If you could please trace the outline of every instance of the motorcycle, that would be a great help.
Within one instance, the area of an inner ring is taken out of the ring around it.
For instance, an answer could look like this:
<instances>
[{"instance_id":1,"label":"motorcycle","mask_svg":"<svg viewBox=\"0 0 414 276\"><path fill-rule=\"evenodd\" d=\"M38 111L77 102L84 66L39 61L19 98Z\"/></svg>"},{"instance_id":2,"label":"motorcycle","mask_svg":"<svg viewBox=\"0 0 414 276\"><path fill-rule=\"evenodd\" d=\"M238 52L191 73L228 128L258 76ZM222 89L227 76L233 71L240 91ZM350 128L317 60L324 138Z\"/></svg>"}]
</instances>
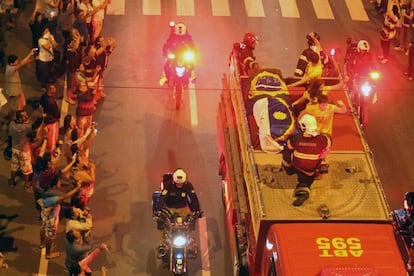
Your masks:
<instances>
[{"instance_id":1,"label":"motorcycle","mask_svg":"<svg viewBox=\"0 0 414 276\"><path fill-rule=\"evenodd\" d=\"M172 89L172 94L175 105L176 110L180 109L181 103L183 99L183 90L187 88L190 81L191 76L193 68L194 52L188 47L184 47L174 52L169 52L167 56L168 62L168 72L167 76L168 80L168 87Z\"/></svg>"},{"instance_id":2,"label":"motorcycle","mask_svg":"<svg viewBox=\"0 0 414 276\"><path fill-rule=\"evenodd\" d=\"M409 258L413 255L414 245L414 192L406 192L404 199L403 208L392 211L393 225L395 233L398 238L399 244L402 250L404 259L408 262Z\"/></svg>"},{"instance_id":3,"label":"motorcycle","mask_svg":"<svg viewBox=\"0 0 414 276\"><path fill-rule=\"evenodd\" d=\"M376 88L377 81L380 79L380 75L379 71L373 70L368 71L365 75L360 75L353 73L351 68L353 64L357 50L357 43L352 42L352 41L349 37L347 40L347 49L345 57L344 68L345 78L345 82L348 88L350 98L354 109L354 113L357 117L362 128L366 127L368 123L368 114L369 106L376 103L378 99L377 97Z\"/></svg>"},{"instance_id":4,"label":"motorcycle","mask_svg":"<svg viewBox=\"0 0 414 276\"><path fill-rule=\"evenodd\" d=\"M159 208L159 201L162 195L162 191L156 191L153 193L152 204L154 218L157 219L157 223L162 223L163 227L163 236L164 244L158 248L158 252L157 257L169 265L169 270L175 275L187 274L187 259L195 259L198 255L198 246L194 240L191 237L190 233L195 230L195 220L200 217L201 214L197 213L189 214L183 217L177 213L173 213L167 208ZM161 190L163 190L165 181L172 181L172 174L165 174L161 183Z\"/></svg>"}]
</instances>

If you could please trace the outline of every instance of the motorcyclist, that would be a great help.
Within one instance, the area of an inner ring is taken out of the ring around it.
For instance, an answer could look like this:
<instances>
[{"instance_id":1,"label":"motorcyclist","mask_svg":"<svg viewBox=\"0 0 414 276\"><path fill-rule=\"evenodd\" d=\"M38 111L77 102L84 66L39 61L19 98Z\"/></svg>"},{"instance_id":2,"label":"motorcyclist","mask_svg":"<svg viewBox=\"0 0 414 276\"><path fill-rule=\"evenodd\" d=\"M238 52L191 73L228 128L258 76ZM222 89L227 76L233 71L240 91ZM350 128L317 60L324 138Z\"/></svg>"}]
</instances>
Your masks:
<instances>
[{"instance_id":1,"label":"motorcyclist","mask_svg":"<svg viewBox=\"0 0 414 276\"><path fill-rule=\"evenodd\" d=\"M187 181L187 173L181 168L177 168L173 174L166 174L163 178L163 183L164 187L162 191L157 210L155 210L155 215L159 218L157 222L157 227L159 231L160 241L158 248L158 252L161 256L164 252L164 239L163 241L164 220L160 217L162 208L168 208L171 213L177 213L180 217L185 217L188 215L192 215L198 218L201 216L200 208L198 198L191 182ZM193 225L191 231L193 234L195 226Z\"/></svg>"},{"instance_id":2,"label":"motorcyclist","mask_svg":"<svg viewBox=\"0 0 414 276\"><path fill-rule=\"evenodd\" d=\"M359 40L355 48L355 44L349 39L347 41L348 44L346 57L345 62L345 79L351 92L351 98L356 97L356 93L352 93L359 90L355 88L361 86L361 78L369 77L370 73L374 71L375 67L373 58L370 52L370 46L367 40ZM376 91L374 90L368 102L374 103L378 100ZM355 101L355 99L352 100Z\"/></svg>"},{"instance_id":3,"label":"motorcyclist","mask_svg":"<svg viewBox=\"0 0 414 276\"><path fill-rule=\"evenodd\" d=\"M249 76L249 73L256 68L257 68L258 64L255 57L253 52L255 49L256 44L259 40L255 34L251 32L244 33L243 42L237 42L233 44L233 48L232 53L236 55L238 59L239 65L239 72L240 76Z\"/></svg>"},{"instance_id":4,"label":"motorcyclist","mask_svg":"<svg viewBox=\"0 0 414 276\"><path fill-rule=\"evenodd\" d=\"M306 69L307 68L310 61L310 56L312 52L316 52L320 57L321 62L324 66L328 61L328 56L325 54L320 45L320 36L317 32L312 32L308 34L307 33L306 37L308 48L302 51L301 55L298 60L294 74L295 77L302 77L305 75Z\"/></svg>"},{"instance_id":5,"label":"motorcyclist","mask_svg":"<svg viewBox=\"0 0 414 276\"><path fill-rule=\"evenodd\" d=\"M163 74L159 81L159 85L164 85L170 77L170 62L168 58L168 53L178 53L185 49L189 49L195 52L195 46L192 37L189 33L187 28L185 24L181 22L178 23L170 22L170 26L171 30L170 34L163 46L162 53L166 60L164 65L164 69ZM194 72L195 71L191 70L191 81L194 82L195 78Z\"/></svg>"},{"instance_id":6,"label":"motorcyclist","mask_svg":"<svg viewBox=\"0 0 414 276\"><path fill-rule=\"evenodd\" d=\"M356 76L368 76L369 72L374 69L374 64L372 56L370 52L370 46L367 40L360 40L357 44L355 49L353 49L352 42L348 41L348 51L346 59L346 80L352 80Z\"/></svg>"}]
</instances>

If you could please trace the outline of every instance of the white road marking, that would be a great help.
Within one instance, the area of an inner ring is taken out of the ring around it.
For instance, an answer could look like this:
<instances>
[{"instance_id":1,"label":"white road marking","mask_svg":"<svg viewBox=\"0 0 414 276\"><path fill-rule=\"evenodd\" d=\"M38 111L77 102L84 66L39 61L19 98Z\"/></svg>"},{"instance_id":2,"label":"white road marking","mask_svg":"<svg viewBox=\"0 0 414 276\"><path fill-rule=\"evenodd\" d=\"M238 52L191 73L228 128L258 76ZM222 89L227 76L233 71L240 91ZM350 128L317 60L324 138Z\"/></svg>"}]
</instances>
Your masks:
<instances>
[{"instance_id":1,"label":"white road marking","mask_svg":"<svg viewBox=\"0 0 414 276\"><path fill-rule=\"evenodd\" d=\"M143 14L146 15L161 15L161 0L143 0Z\"/></svg>"},{"instance_id":2,"label":"white road marking","mask_svg":"<svg viewBox=\"0 0 414 276\"><path fill-rule=\"evenodd\" d=\"M218 0L211 0L212 8L212 12L213 16L228 16L232 15L230 13L229 3L228 1Z\"/></svg>"},{"instance_id":3,"label":"white road marking","mask_svg":"<svg viewBox=\"0 0 414 276\"><path fill-rule=\"evenodd\" d=\"M65 74L64 77L63 95L63 98L61 104L61 109L60 126L63 126L65 117L68 113L69 105L67 101L66 102L67 96L67 74Z\"/></svg>"},{"instance_id":4,"label":"white road marking","mask_svg":"<svg viewBox=\"0 0 414 276\"><path fill-rule=\"evenodd\" d=\"M39 268L38 271L37 276L47 276L48 260L46 258L46 249L44 248L42 248L41 251L39 264Z\"/></svg>"},{"instance_id":5,"label":"white road marking","mask_svg":"<svg viewBox=\"0 0 414 276\"><path fill-rule=\"evenodd\" d=\"M282 14L282 17L291 18L299 18L300 16L297 4L295 0L279 0L280 9Z\"/></svg>"},{"instance_id":6,"label":"white road marking","mask_svg":"<svg viewBox=\"0 0 414 276\"><path fill-rule=\"evenodd\" d=\"M193 83L189 83L189 87L188 85L189 91L189 100L191 125L193 126L197 126L198 125L198 121L197 102L195 86Z\"/></svg>"},{"instance_id":7,"label":"white road marking","mask_svg":"<svg viewBox=\"0 0 414 276\"><path fill-rule=\"evenodd\" d=\"M329 0L312 0L312 4L314 8L315 13L318 19L334 19L334 17L333 13L329 4Z\"/></svg>"},{"instance_id":8,"label":"white road marking","mask_svg":"<svg viewBox=\"0 0 414 276\"><path fill-rule=\"evenodd\" d=\"M249 17L265 17L265 15L262 0L244 0L245 5L248 18Z\"/></svg>"},{"instance_id":9,"label":"white road marking","mask_svg":"<svg viewBox=\"0 0 414 276\"><path fill-rule=\"evenodd\" d=\"M204 217L203 217L198 219L199 240L200 242L200 252L199 252L201 260L202 270L202 276L211 276L210 265L209 252L207 230L206 218Z\"/></svg>"},{"instance_id":10,"label":"white road marking","mask_svg":"<svg viewBox=\"0 0 414 276\"><path fill-rule=\"evenodd\" d=\"M194 0L176 0L177 14L177 16L193 16L195 15Z\"/></svg>"},{"instance_id":11,"label":"white road marking","mask_svg":"<svg viewBox=\"0 0 414 276\"><path fill-rule=\"evenodd\" d=\"M125 0L111 0L109 5L107 6L106 10L106 14L109 15L125 15Z\"/></svg>"},{"instance_id":12,"label":"white road marking","mask_svg":"<svg viewBox=\"0 0 414 276\"><path fill-rule=\"evenodd\" d=\"M345 0L345 2L349 12L352 19L352 20L365 21L369 21L369 19L365 9L363 5L362 1L349 0Z\"/></svg>"}]
</instances>

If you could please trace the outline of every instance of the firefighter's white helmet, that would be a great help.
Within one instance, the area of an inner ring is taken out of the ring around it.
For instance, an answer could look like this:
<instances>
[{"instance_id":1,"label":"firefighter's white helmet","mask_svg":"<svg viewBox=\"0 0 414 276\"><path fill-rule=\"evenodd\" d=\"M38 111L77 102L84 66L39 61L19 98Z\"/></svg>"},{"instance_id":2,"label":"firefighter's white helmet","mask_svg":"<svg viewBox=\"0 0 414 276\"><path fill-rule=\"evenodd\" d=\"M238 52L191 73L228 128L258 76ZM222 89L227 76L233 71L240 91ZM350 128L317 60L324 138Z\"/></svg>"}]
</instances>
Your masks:
<instances>
[{"instance_id":1,"label":"firefighter's white helmet","mask_svg":"<svg viewBox=\"0 0 414 276\"><path fill-rule=\"evenodd\" d=\"M317 122L315 117L309 114L305 114L300 118L299 122L301 129L303 132L304 133L311 134L309 135L315 136L319 134L317 126Z\"/></svg>"}]
</instances>

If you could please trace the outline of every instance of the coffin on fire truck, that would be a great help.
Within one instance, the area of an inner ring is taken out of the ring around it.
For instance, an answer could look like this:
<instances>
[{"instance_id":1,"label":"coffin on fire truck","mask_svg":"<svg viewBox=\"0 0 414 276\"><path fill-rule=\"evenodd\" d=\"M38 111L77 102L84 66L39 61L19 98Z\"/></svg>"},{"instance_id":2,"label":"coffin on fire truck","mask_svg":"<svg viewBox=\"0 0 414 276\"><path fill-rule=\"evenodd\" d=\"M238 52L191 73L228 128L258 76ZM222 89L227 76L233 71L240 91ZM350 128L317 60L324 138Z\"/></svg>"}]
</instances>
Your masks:
<instances>
[{"instance_id":1,"label":"coffin on fire truck","mask_svg":"<svg viewBox=\"0 0 414 276\"><path fill-rule=\"evenodd\" d=\"M223 76L223 87L217 117L218 143L220 162L219 172L222 177L222 189L235 275L407 275L404 257L399 248L392 224L389 207L373 161L371 153L356 118L351 113L347 114L335 115L331 151L327 158L329 172L313 184L309 200L299 207L292 206L297 179L295 175L287 175L281 167L282 154L266 152L261 148L258 127L254 119L252 110L246 101L250 97L246 95L250 83L239 76L236 57L232 56L230 62L230 73ZM351 110L349 98L345 90L330 91L329 98L336 101L341 99ZM293 101L303 93L303 88L294 88L285 91Z\"/></svg>"}]
</instances>

